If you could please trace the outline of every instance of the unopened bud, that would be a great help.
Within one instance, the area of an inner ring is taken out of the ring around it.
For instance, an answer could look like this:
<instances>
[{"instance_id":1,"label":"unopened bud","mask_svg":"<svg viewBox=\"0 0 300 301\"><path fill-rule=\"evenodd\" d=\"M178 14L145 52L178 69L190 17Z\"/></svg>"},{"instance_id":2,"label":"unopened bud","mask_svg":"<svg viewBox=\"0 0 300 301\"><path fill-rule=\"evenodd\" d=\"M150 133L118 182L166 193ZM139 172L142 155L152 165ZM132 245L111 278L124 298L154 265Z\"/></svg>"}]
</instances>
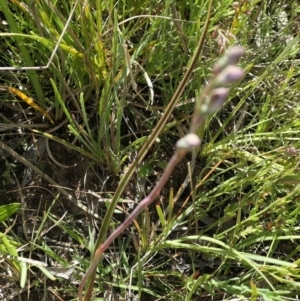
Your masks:
<instances>
[{"instance_id":1,"label":"unopened bud","mask_svg":"<svg viewBox=\"0 0 300 301\"><path fill-rule=\"evenodd\" d=\"M230 48L225 56L219 59L219 61L214 65L213 70L214 74L217 75L228 66L231 65L236 65L244 53L245 51L246 50L242 47L238 46L234 46Z\"/></svg>"},{"instance_id":2,"label":"unopened bud","mask_svg":"<svg viewBox=\"0 0 300 301\"><path fill-rule=\"evenodd\" d=\"M185 136L177 141L176 145L176 149L184 150L189 151L196 147L200 146L201 142L200 138L196 134L192 133L190 133Z\"/></svg>"},{"instance_id":3,"label":"unopened bud","mask_svg":"<svg viewBox=\"0 0 300 301\"><path fill-rule=\"evenodd\" d=\"M217 111L217 110L221 108L227 98L229 94L229 89L225 88L217 88L213 90L210 97L210 102L208 107L209 109L209 113L213 113Z\"/></svg>"},{"instance_id":4,"label":"unopened bud","mask_svg":"<svg viewBox=\"0 0 300 301\"><path fill-rule=\"evenodd\" d=\"M241 68L237 66L233 65L229 65L219 74L217 76L214 83L215 87L218 87L236 82L240 80L244 77L244 70Z\"/></svg>"}]
</instances>

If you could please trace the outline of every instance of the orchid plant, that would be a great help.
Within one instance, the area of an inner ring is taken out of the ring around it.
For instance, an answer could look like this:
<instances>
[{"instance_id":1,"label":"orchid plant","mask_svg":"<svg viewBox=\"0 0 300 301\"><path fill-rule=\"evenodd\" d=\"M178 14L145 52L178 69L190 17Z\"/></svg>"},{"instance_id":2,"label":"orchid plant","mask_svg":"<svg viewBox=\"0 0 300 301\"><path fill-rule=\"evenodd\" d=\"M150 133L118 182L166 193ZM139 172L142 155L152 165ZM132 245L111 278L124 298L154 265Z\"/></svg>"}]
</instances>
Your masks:
<instances>
[{"instance_id":1,"label":"orchid plant","mask_svg":"<svg viewBox=\"0 0 300 301\"><path fill-rule=\"evenodd\" d=\"M200 146L201 142L197 134L199 129L206 119L222 107L229 94L229 90L228 85L238 82L244 77L244 71L236 65L244 53L244 47L234 46L228 50L227 54L216 62L213 68L213 76L199 96L196 101L193 117L191 122L190 131L187 135L181 138L176 144L174 154L168 163L163 174L149 195L141 201L131 213L127 217L96 250L90 266L80 283L78 293L79 301L83 300L83 289L87 280L93 281L93 274L104 253L108 248L112 242L124 232L138 215L154 202L159 195L162 189L168 180L171 174L177 165L185 156L188 152ZM84 300L89 301L91 297L91 290L88 290Z\"/></svg>"}]
</instances>

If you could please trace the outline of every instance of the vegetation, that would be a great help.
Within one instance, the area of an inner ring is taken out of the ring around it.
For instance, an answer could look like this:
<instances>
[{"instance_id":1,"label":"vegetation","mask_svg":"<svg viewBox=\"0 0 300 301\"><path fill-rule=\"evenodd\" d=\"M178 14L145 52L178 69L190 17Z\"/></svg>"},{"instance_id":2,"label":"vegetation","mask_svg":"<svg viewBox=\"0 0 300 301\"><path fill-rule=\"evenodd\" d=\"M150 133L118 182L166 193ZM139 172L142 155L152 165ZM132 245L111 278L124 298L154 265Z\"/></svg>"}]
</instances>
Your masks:
<instances>
[{"instance_id":1,"label":"vegetation","mask_svg":"<svg viewBox=\"0 0 300 301\"><path fill-rule=\"evenodd\" d=\"M1 41L0 171L2 175L0 209L0 296L7 300L77 300L79 284L92 262L96 250L132 211L134 206L147 196L159 180L173 154L177 140L188 134L194 110L209 80L216 72L215 65L231 46L240 45L247 50L239 64L245 71L245 78L233 87L223 107L209 116L196 132L203 144L177 166L156 203L146 208L104 254L95 274L91 274L85 289L85 300L234 300L297 300L299 285L299 225L298 221L299 177L298 65L299 39L298 17L300 6L296 1L276 1L242 0L178 2L134 1L46 1L0 1ZM196 49L202 52L193 68ZM190 78L184 76L192 70Z\"/></svg>"}]
</instances>

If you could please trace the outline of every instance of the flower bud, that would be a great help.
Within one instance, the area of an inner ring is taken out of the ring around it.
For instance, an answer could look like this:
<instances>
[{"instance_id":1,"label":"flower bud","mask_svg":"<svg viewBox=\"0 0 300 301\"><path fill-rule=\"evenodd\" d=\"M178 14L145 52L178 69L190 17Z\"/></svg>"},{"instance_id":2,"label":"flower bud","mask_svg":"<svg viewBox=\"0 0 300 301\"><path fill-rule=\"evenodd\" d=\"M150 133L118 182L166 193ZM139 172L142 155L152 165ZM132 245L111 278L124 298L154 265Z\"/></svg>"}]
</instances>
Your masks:
<instances>
[{"instance_id":1,"label":"flower bud","mask_svg":"<svg viewBox=\"0 0 300 301\"><path fill-rule=\"evenodd\" d=\"M193 149L195 147L200 146L201 142L200 138L196 134L192 133L190 133L185 136L177 141L176 145L176 149L179 150L184 150L189 151Z\"/></svg>"},{"instance_id":2,"label":"flower bud","mask_svg":"<svg viewBox=\"0 0 300 301\"><path fill-rule=\"evenodd\" d=\"M217 75L228 66L231 65L236 65L243 54L244 54L245 50L243 47L238 46L234 46L230 48L225 56L219 59L219 61L214 65L213 70L214 74Z\"/></svg>"},{"instance_id":3,"label":"flower bud","mask_svg":"<svg viewBox=\"0 0 300 301\"><path fill-rule=\"evenodd\" d=\"M211 94L209 103L208 108L209 113L214 113L219 109L221 108L227 98L229 94L229 89L225 88L217 88L213 90Z\"/></svg>"},{"instance_id":4,"label":"flower bud","mask_svg":"<svg viewBox=\"0 0 300 301\"><path fill-rule=\"evenodd\" d=\"M234 46L230 48L229 49L227 55L228 59L228 63L233 65L237 64L239 60L243 55L245 52L245 51L244 47L238 46Z\"/></svg>"},{"instance_id":5,"label":"flower bud","mask_svg":"<svg viewBox=\"0 0 300 301\"><path fill-rule=\"evenodd\" d=\"M233 65L229 65L222 70L221 73L219 73L215 79L214 84L215 87L218 87L236 82L240 80L244 77L244 70L237 66Z\"/></svg>"}]
</instances>

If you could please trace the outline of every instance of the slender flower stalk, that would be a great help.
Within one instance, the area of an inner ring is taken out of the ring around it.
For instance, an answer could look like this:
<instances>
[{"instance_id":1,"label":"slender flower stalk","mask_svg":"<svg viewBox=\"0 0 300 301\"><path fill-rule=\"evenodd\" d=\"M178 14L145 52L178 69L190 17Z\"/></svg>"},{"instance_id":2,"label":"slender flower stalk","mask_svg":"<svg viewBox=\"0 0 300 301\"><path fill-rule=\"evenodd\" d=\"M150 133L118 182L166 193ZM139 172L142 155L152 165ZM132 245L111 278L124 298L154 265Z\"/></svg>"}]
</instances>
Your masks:
<instances>
[{"instance_id":1,"label":"slender flower stalk","mask_svg":"<svg viewBox=\"0 0 300 301\"><path fill-rule=\"evenodd\" d=\"M200 127L205 121L207 117L214 113L221 108L229 94L229 89L224 87L230 84L240 81L244 76L244 71L236 65L239 59L244 53L243 47L234 47L229 49L227 55L216 63L213 69L214 75L198 98L196 102L194 113L191 124L190 133L179 140L176 144L176 149L174 154L168 163L163 174L149 195L141 201L118 228L113 231L110 235L98 248L95 252L94 257L90 266L83 278L79 286L78 293L79 301L82 301L82 293L85 284L96 268L103 254L108 248L111 243L126 230L136 217L150 205L151 205L158 196L178 163L184 158L187 153L200 145L201 141L197 134ZM89 289L85 296L85 301L89 301L92 293ZM92 277L91 281L95 281Z\"/></svg>"}]
</instances>

